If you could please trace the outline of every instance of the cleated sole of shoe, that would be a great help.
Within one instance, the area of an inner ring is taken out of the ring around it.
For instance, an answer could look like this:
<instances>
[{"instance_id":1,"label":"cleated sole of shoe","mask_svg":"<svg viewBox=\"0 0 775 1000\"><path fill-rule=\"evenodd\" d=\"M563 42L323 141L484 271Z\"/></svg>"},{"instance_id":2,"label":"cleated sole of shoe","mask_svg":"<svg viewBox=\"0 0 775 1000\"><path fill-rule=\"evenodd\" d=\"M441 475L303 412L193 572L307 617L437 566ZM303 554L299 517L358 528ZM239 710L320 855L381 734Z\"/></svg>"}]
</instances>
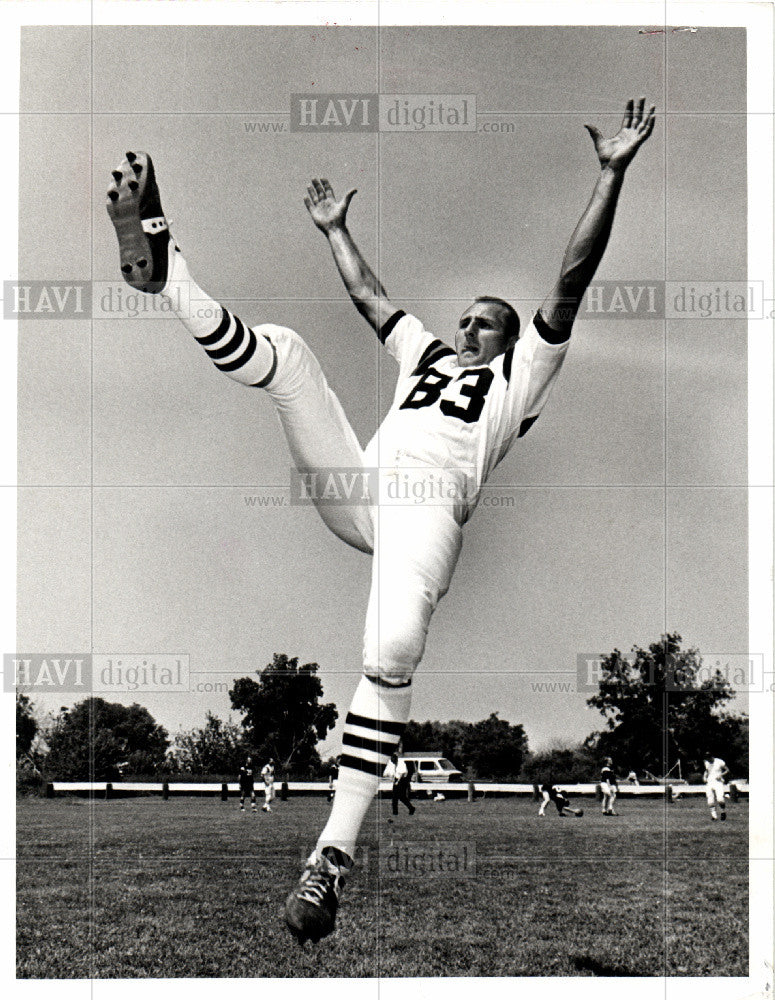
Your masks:
<instances>
[{"instance_id":1,"label":"cleated sole of shoe","mask_svg":"<svg viewBox=\"0 0 775 1000\"><path fill-rule=\"evenodd\" d=\"M148 293L156 293L162 290L167 281L170 235L164 215L151 158L143 152L130 152L112 174L112 182L107 191L106 208L115 230L119 246L121 272L124 279L132 288Z\"/></svg>"}]
</instances>

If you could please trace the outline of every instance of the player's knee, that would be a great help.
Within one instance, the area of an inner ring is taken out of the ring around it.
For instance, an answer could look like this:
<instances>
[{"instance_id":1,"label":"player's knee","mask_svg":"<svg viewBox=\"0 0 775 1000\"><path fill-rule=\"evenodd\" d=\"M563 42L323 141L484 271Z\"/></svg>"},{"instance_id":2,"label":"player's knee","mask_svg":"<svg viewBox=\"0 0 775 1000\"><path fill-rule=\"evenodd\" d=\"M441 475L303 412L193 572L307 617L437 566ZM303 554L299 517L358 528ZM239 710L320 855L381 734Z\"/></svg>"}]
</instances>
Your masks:
<instances>
[{"instance_id":1,"label":"player's knee","mask_svg":"<svg viewBox=\"0 0 775 1000\"><path fill-rule=\"evenodd\" d=\"M251 328L254 333L266 337L276 348L278 359L278 368L282 367L284 371L294 371L305 368L310 362L310 358L314 359L314 355L301 336L293 329L273 324L261 324Z\"/></svg>"},{"instance_id":2,"label":"player's knee","mask_svg":"<svg viewBox=\"0 0 775 1000\"><path fill-rule=\"evenodd\" d=\"M367 640L364 647L364 675L393 686L398 686L408 683L411 679L424 651L424 634L411 634L411 629L407 632L391 634L381 630L379 636L373 641Z\"/></svg>"},{"instance_id":3,"label":"player's knee","mask_svg":"<svg viewBox=\"0 0 775 1000\"><path fill-rule=\"evenodd\" d=\"M408 666L391 665L387 666L368 666L364 665L364 676L371 680L389 687L403 687L411 682L415 668Z\"/></svg>"},{"instance_id":4,"label":"player's knee","mask_svg":"<svg viewBox=\"0 0 775 1000\"><path fill-rule=\"evenodd\" d=\"M279 401L294 394L314 363L314 356L300 335L291 328L265 323L251 327L253 333L268 340L275 347L276 367L270 382L266 387Z\"/></svg>"}]
</instances>

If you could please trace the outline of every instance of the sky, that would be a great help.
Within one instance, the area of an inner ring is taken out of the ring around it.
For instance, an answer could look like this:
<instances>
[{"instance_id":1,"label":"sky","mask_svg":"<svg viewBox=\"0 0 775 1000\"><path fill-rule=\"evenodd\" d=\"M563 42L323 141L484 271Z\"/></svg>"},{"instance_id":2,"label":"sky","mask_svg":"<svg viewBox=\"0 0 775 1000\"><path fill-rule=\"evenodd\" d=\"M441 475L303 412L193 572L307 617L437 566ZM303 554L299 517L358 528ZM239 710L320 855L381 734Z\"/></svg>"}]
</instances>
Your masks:
<instances>
[{"instance_id":1,"label":"sky","mask_svg":"<svg viewBox=\"0 0 775 1000\"><path fill-rule=\"evenodd\" d=\"M352 233L395 302L449 342L460 313L476 293L503 295L525 316L538 306L558 274L565 246L594 186L597 164L584 121L614 133L627 97L643 94L658 107L657 126L626 178L600 280L722 282L746 277L745 36L734 28L651 36L627 28L95 28L25 29L22 52L20 274L39 280L116 280L116 241L102 204L110 170L128 149L145 149L154 157L166 213L198 283L248 323L275 322L296 328L316 352L362 443L372 435L391 400L396 370L344 294L324 240L309 220L301 199L311 176L328 176L336 191L359 187L349 215ZM329 535L312 508L252 505L245 498L286 496L290 461L270 400L224 378L177 321L141 319L20 323L18 650L189 655L196 692L136 696L170 732L203 723L205 711L229 714L228 685L284 653L319 665L325 695L344 715L358 678L370 560ZM470 524L451 589L435 614L414 686L413 719L479 719L492 712L525 726L532 748L582 738L603 722L575 688L576 655L649 644L670 629L705 653L738 654L747 650L746 325L742 320L579 320L563 372L541 419L498 467ZM515 123L511 132L314 135L247 132L246 121L284 121L292 93L475 94L480 120ZM56 710L72 697L36 697L41 710ZM320 751L336 752L337 727Z\"/></svg>"}]
</instances>

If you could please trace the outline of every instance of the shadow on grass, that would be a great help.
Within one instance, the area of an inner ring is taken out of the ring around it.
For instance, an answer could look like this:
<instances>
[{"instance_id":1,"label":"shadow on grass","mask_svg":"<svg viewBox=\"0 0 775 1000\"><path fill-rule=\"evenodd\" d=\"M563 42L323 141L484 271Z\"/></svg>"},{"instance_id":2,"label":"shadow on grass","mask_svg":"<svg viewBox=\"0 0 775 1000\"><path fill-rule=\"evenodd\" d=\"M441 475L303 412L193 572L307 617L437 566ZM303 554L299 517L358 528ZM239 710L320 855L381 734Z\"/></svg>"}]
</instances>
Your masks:
<instances>
[{"instance_id":1,"label":"shadow on grass","mask_svg":"<svg viewBox=\"0 0 775 1000\"><path fill-rule=\"evenodd\" d=\"M597 959L587 955L570 956L570 960L573 966L577 971L589 973L596 976L604 977L641 976L643 973L637 970L621 965L612 965L598 961Z\"/></svg>"}]
</instances>

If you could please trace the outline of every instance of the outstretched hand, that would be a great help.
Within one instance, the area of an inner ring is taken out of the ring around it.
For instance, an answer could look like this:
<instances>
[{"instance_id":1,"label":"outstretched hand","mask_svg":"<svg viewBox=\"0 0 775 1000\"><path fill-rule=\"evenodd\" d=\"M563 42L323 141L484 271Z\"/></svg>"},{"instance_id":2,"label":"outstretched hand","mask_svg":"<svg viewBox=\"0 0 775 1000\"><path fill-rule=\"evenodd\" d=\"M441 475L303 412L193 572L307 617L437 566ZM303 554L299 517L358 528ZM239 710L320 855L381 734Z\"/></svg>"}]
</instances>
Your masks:
<instances>
[{"instance_id":1,"label":"outstretched hand","mask_svg":"<svg viewBox=\"0 0 775 1000\"><path fill-rule=\"evenodd\" d=\"M350 189L341 199L337 200L329 181L325 179L313 179L307 189L308 193L304 199L304 203L316 226L325 233L345 225L346 215L351 200L358 189Z\"/></svg>"},{"instance_id":2,"label":"outstretched hand","mask_svg":"<svg viewBox=\"0 0 775 1000\"><path fill-rule=\"evenodd\" d=\"M593 141L601 166L624 170L628 165L641 145L647 140L653 130L655 118L655 106L652 105L648 113L644 115L645 98L641 96L636 105L633 99L628 100L621 127L618 133L609 139L605 139L599 129L592 125L585 125Z\"/></svg>"}]
</instances>

